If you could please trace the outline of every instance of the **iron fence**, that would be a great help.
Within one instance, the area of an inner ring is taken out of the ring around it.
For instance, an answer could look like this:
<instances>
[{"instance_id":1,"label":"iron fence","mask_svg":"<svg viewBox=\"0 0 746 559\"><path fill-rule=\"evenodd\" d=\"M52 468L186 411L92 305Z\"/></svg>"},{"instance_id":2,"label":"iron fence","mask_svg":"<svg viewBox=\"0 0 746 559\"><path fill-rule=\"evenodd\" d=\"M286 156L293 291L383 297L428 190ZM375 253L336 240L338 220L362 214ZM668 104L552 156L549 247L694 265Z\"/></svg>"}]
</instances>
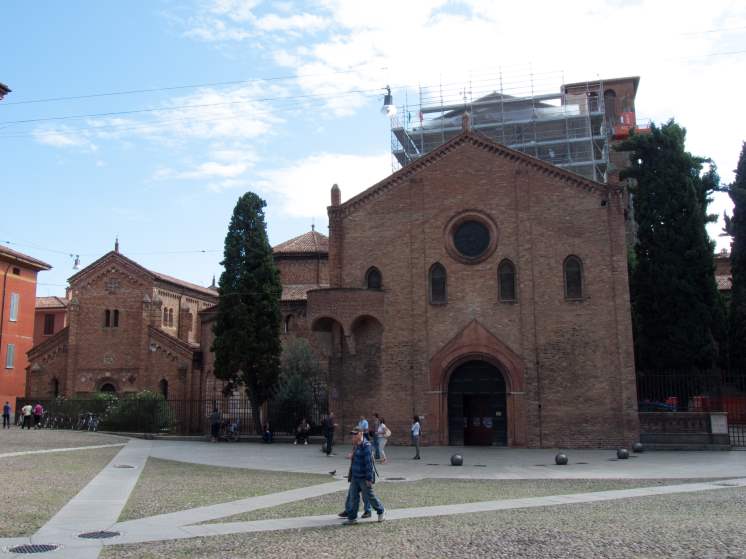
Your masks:
<instances>
[{"instance_id":1,"label":"iron fence","mask_svg":"<svg viewBox=\"0 0 746 559\"><path fill-rule=\"evenodd\" d=\"M643 412L726 412L728 421L731 444L738 447L746 447L746 372L715 371L683 372L670 371L662 372L637 372L638 409Z\"/></svg>"},{"instance_id":2,"label":"iron fence","mask_svg":"<svg viewBox=\"0 0 746 559\"><path fill-rule=\"evenodd\" d=\"M123 432L152 433L165 433L183 435L198 435L210 432L210 415L217 409L224 427L229 427L240 435L262 435L263 427L258 432L255 423L255 413L247 397L228 396L219 398L187 400L154 398L144 399L132 397L53 399L18 398L16 402L17 417L16 424L20 424L20 410L27 403L34 406L38 403L42 405L44 413L37 428L74 429L95 431L100 430ZM270 401L263 405L260 414L263 426L268 423L274 435L293 435L302 418L306 418L311 427L311 434L320 434L322 416L328 412L327 400L319 399L304 404Z\"/></svg>"}]
</instances>

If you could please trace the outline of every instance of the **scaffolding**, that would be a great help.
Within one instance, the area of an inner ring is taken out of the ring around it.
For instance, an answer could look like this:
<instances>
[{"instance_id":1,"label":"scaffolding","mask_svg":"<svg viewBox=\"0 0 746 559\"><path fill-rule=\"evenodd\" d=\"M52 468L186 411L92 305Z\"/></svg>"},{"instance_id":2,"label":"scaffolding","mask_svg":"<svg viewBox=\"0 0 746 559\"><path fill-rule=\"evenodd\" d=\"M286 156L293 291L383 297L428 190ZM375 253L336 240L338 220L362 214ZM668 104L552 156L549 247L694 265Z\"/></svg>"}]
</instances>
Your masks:
<instances>
[{"instance_id":1,"label":"scaffolding","mask_svg":"<svg viewBox=\"0 0 746 559\"><path fill-rule=\"evenodd\" d=\"M634 108L626 112L605 94L604 82L600 80L561 86L557 92L557 85L564 83L561 72L550 72L506 79L501 70L498 75L426 88L421 86L415 94L417 102L408 104L409 91L404 91L404 104L398 107L397 115L391 119L392 166L397 170L433 150L461 132L463 112L468 112L474 130L504 145L599 182L607 182L609 170L609 147L621 118L634 121Z\"/></svg>"}]
</instances>

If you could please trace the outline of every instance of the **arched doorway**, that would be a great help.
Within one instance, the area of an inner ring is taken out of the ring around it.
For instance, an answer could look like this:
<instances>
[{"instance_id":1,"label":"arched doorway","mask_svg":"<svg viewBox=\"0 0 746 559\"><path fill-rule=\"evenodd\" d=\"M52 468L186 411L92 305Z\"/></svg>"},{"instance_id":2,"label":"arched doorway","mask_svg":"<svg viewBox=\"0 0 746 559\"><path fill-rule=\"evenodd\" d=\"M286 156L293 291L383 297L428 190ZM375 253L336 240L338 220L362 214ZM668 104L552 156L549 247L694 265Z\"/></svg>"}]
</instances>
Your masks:
<instances>
[{"instance_id":1,"label":"arched doorway","mask_svg":"<svg viewBox=\"0 0 746 559\"><path fill-rule=\"evenodd\" d=\"M101 386L99 390L100 392L111 393L116 393L116 389L114 385L110 383L106 383Z\"/></svg>"},{"instance_id":2,"label":"arched doorway","mask_svg":"<svg viewBox=\"0 0 746 559\"><path fill-rule=\"evenodd\" d=\"M500 370L492 364L482 360L470 360L458 366L451 374L448 386L448 436L450 445L508 446L507 425L506 385L504 377Z\"/></svg>"}]
</instances>

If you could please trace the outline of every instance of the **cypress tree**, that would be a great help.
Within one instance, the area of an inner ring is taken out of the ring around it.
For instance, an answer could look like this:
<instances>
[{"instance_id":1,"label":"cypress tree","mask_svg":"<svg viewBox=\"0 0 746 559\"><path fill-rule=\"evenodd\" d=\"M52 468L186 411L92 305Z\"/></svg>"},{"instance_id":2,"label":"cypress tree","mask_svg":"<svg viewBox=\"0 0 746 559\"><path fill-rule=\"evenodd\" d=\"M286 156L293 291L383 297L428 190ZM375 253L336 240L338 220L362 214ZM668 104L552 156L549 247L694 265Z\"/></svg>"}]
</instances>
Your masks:
<instances>
[{"instance_id":1,"label":"cypress tree","mask_svg":"<svg viewBox=\"0 0 746 559\"><path fill-rule=\"evenodd\" d=\"M278 271L275 265L267 236L264 214L265 201L249 191L241 197L236 204L225 240L223 268L219 283L219 298L212 350L215 354L214 373L216 377L244 386L251 403L256 432L261 433L261 423L258 410L271 394L279 376L281 347L280 336L280 299L282 290Z\"/></svg>"},{"instance_id":2,"label":"cypress tree","mask_svg":"<svg viewBox=\"0 0 746 559\"><path fill-rule=\"evenodd\" d=\"M743 143L741 153L736 171L735 182L727 189L734 206L732 217L726 219L726 231L732 238L730 259L732 276L732 286L729 311L729 326L730 366L731 370L746 372L746 143Z\"/></svg>"},{"instance_id":3,"label":"cypress tree","mask_svg":"<svg viewBox=\"0 0 746 559\"><path fill-rule=\"evenodd\" d=\"M635 217L638 229L635 250L635 266L631 273L630 289L632 304L636 363L639 371L676 371L683 372L712 368L716 363L719 347L718 339L724 335L719 296L715 282L713 256L714 244L708 237L705 225L714 218L706 213L711 191L717 188L719 179L713 165L703 176L702 171L707 159L696 157L685 151L685 130L672 120L659 127L652 125L649 134L632 136L620 145L619 150L630 151L631 166L621 176L637 179L632 191Z\"/></svg>"}]
</instances>

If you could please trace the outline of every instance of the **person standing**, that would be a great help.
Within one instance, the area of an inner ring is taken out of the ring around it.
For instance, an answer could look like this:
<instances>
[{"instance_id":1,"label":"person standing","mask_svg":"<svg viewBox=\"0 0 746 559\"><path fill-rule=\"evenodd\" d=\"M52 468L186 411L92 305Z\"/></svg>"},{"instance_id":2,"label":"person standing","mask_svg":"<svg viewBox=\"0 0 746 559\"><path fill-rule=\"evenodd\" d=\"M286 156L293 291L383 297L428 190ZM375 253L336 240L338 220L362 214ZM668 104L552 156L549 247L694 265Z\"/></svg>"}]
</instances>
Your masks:
<instances>
[{"instance_id":1,"label":"person standing","mask_svg":"<svg viewBox=\"0 0 746 559\"><path fill-rule=\"evenodd\" d=\"M21 411L23 419L22 428L26 427L29 431L31 429L32 413L32 406L28 403L24 406L23 406Z\"/></svg>"},{"instance_id":2,"label":"person standing","mask_svg":"<svg viewBox=\"0 0 746 559\"><path fill-rule=\"evenodd\" d=\"M350 480L352 496L350 506L346 507L348 515L344 524L349 525L357 523L357 516L361 493L365 500L366 496L371 505L377 511L377 518L379 522L384 521L384 506L373 492L374 474L374 467L371 443L365 439L365 431L356 428L352 430L354 448L351 459Z\"/></svg>"},{"instance_id":3,"label":"person standing","mask_svg":"<svg viewBox=\"0 0 746 559\"><path fill-rule=\"evenodd\" d=\"M334 413L330 411L328 415L324 419L322 425L323 435L325 439L325 447L326 455L329 456L333 455L332 453L334 436L334 432L336 425L335 420Z\"/></svg>"},{"instance_id":4,"label":"person standing","mask_svg":"<svg viewBox=\"0 0 746 559\"><path fill-rule=\"evenodd\" d=\"M218 442L219 435L221 422L221 414L215 406L209 418L211 427L211 442Z\"/></svg>"},{"instance_id":5,"label":"person standing","mask_svg":"<svg viewBox=\"0 0 746 559\"><path fill-rule=\"evenodd\" d=\"M296 445L302 441L304 445L308 445L308 439L310 431L310 426L307 421L305 417L303 417L300 422L296 430L296 439L293 444Z\"/></svg>"},{"instance_id":6,"label":"person standing","mask_svg":"<svg viewBox=\"0 0 746 559\"><path fill-rule=\"evenodd\" d=\"M413 422L411 428L411 437L413 446L415 446L416 453L413 459L417 460L421 460L420 453L421 426L419 418L416 414L413 418Z\"/></svg>"},{"instance_id":7,"label":"person standing","mask_svg":"<svg viewBox=\"0 0 746 559\"><path fill-rule=\"evenodd\" d=\"M44 411L42 406L39 402L33 407L34 424L34 428L38 430L41 426L41 421Z\"/></svg>"},{"instance_id":8,"label":"person standing","mask_svg":"<svg viewBox=\"0 0 746 559\"><path fill-rule=\"evenodd\" d=\"M387 442L388 436L390 438L391 432L388 428L385 423L385 419L380 418L379 425L376 432L376 440L381 462L382 464L386 464L387 460L385 452L385 447Z\"/></svg>"},{"instance_id":9,"label":"person standing","mask_svg":"<svg viewBox=\"0 0 746 559\"><path fill-rule=\"evenodd\" d=\"M5 428L10 429L10 421L11 407L8 401L6 401L3 407L3 426L4 430Z\"/></svg>"}]
</instances>

